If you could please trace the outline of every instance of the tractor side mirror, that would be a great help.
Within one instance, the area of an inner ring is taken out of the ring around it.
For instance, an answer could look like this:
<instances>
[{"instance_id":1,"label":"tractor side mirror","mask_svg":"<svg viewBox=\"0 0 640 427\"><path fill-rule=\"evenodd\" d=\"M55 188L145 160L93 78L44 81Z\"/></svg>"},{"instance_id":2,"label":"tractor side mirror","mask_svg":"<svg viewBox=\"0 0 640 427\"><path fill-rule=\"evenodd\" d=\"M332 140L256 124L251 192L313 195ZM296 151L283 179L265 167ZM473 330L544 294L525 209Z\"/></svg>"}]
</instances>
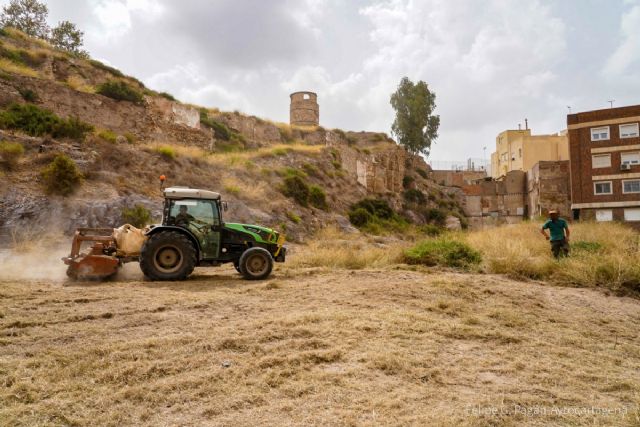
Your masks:
<instances>
[{"instance_id":1,"label":"tractor side mirror","mask_svg":"<svg viewBox=\"0 0 640 427\"><path fill-rule=\"evenodd\" d=\"M228 203L226 201L222 201L222 207L225 212L228 210Z\"/></svg>"}]
</instances>

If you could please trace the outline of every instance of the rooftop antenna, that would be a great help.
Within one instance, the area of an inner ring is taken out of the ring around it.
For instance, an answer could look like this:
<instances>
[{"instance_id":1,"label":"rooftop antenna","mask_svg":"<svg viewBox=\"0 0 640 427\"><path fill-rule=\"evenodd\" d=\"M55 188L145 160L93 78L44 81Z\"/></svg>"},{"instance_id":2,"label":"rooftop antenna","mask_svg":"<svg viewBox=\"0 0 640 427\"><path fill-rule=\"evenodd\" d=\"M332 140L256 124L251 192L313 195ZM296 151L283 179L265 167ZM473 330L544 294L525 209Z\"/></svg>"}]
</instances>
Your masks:
<instances>
[{"instance_id":1,"label":"rooftop antenna","mask_svg":"<svg viewBox=\"0 0 640 427\"><path fill-rule=\"evenodd\" d=\"M571 106L567 106L567 108L570 115L571 113Z\"/></svg>"},{"instance_id":2,"label":"rooftop antenna","mask_svg":"<svg viewBox=\"0 0 640 427\"><path fill-rule=\"evenodd\" d=\"M616 101L614 100L608 100L607 102L611 103L610 104L610 108L613 108L613 103Z\"/></svg>"},{"instance_id":3,"label":"rooftop antenna","mask_svg":"<svg viewBox=\"0 0 640 427\"><path fill-rule=\"evenodd\" d=\"M525 118L525 130L526 130L530 129L528 127L528 120L529 119Z\"/></svg>"}]
</instances>

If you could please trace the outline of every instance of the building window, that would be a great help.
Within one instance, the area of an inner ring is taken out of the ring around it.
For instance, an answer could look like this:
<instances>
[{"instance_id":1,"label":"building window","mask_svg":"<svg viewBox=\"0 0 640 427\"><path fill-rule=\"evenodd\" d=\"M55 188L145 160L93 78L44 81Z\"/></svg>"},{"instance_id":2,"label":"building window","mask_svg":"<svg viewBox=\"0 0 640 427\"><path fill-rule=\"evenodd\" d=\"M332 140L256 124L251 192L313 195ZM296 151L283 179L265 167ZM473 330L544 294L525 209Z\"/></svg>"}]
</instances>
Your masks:
<instances>
[{"instance_id":1,"label":"building window","mask_svg":"<svg viewBox=\"0 0 640 427\"><path fill-rule=\"evenodd\" d=\"M624 209L624 217L625 221L640 221L640 208L627 208L629 209Z\"/></svg>"},{"instance_id":2,"label":"building window","mask_svg":"<svg viewBox=\"0 0 640 427\"><path fill-rule=\"evenodd\" d=\"M622 183L622 189L624 194L635 193L640 193L640 180L623 180Z\"/></svg>"},{"instance_id":3,"label":"building window","mask_svg":"<svg viewBox=\"0 0 640 427\"><path fill-rule=\"evenodd\" d=\"M630 138L637 137L639 136L639 132L638 123L634 123L632 124L628 124L620 125L619 128L620 138Z\"/></svg>"},{"instance_id":4,"label":"building window","mask_svg":"<svg viewBox=\"0 0 640 427\"><path fill-rule=\"evenodd\" d=\"M610 210L596 210L596 221L601 222L612 221L613 219L613 214L612 210L608 209Z\"/></svg>"},{"instance_id":5,"label":"building window","mask_svg":"<svg viewBox=\"0 0 640 427\"><path fill-rule=\"evenodd\" d=\"M608 140L610 139L609 134L609 127L607 126L605 127L591 128L591 141L597 141Z\"/></svg>"},{"instance_id":6,"label":"building window","mask_svg":"<svg viewBox=\"0 0 640 427\"><path fill-rule=\"evenodd\" d=\"M623 152L625 153L621 153L621 163L623 164L636 165L640 164L640 152Z\"/></svg>"},{"instance_id":7,"label":"building window","mask_svg":"<svg viewBox=\"0 0 640 427\"><path fill-rule=\"evenodd\" d=\"M610 181L602 181L600 182L595 182L594 185L594 194L597 195L603 195L612 194L612 182Z\"/></svg>"},{"instance_id":8,"label":"building window","mask_svg":"<svg viewBox=\"0 0 640 427\"><path fill-rule=\"evenodd\" d=\"M600 155L593 155L592 158L592 168L602 168L611 167L611 154L602 154Z\"/></svg>"}]
</instances>

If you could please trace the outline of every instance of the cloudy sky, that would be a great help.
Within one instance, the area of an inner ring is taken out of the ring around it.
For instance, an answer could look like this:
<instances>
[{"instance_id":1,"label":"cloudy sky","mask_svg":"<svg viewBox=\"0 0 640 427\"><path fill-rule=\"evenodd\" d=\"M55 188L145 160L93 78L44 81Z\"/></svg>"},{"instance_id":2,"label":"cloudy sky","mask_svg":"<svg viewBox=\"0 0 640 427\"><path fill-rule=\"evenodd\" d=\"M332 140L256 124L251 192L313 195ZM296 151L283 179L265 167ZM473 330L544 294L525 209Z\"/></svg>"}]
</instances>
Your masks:
<instances>
[{"instance_id":1,"label":"cloudy sky","mask_svg":"<svg viewBox=\"0 0 640 427\"><path fill-rule=\"evenodd\" d=\"M515 128L527 118L535 133L553 133L565 128L568 105L574 112L608 107L610 98L619 106L640 103L640 0L408 0L375 1L353 0L98 0L82 1L48 0L51 24L68 18L85 31L85 46L92 56L143 80L150 88L169 92L183 101L230 110L238 110L278 121L288 121L288 93L297 90L313 90L319 94L322 126L354 130L389 131L394 116L388 99L402 77L426 81L437 96L437 111L441 117L440 135L430 157L435 160L463 160L469 157L483 157L483 147L487 145L487 156L495 143L495 135L506 128Z\"/></svg>"}]
</instances>

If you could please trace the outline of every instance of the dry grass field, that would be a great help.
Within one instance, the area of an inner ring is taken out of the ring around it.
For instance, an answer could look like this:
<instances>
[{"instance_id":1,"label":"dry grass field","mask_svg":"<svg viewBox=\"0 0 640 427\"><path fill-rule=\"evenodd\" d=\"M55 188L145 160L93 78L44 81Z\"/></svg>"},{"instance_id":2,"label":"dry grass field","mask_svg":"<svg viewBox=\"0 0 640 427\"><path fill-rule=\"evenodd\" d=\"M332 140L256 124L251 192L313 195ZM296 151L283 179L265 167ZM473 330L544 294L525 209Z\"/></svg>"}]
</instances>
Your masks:
<instances>
[{"instance_id":1,"label":"dry grass field","mask_svg":"<svg viewBox=\"0 0 640 427\"><path fill-rule=\"evenodd\" d=\"M295 266L279 267L270 281L245 282L230 268L202 270L185 283L157 283L140 280L138 272L116 281L101 283L68 283L50 280L0 281L0 425L451 425L460 426L579 425L640 426L638 407L640 400L640 300L610 295L598 290L556 287L534 282L521 282L495 275L466 274L397 266L353 270Z\"/></svg>"}]
</instances>

